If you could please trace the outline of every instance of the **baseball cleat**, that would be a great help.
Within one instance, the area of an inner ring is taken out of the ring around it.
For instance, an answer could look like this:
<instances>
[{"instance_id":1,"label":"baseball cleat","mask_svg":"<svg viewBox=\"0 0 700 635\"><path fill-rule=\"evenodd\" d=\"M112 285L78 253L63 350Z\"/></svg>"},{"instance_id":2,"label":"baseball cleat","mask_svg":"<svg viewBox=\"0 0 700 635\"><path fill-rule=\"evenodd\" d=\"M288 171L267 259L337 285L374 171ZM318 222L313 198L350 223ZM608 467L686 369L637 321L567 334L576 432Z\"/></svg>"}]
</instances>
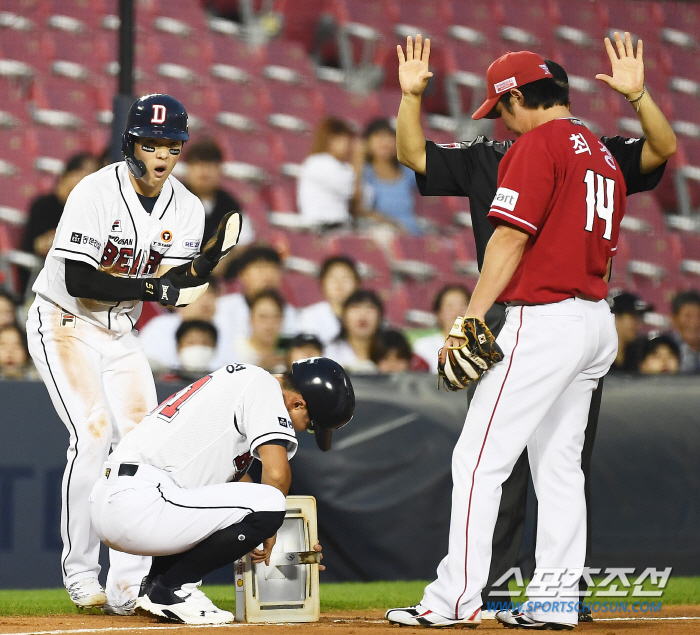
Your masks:
<instances>
[{"instance_id":1,"label":"baseball cleat","mask_svg":"<svg viewBox=\"0 0 700 635\"><path fill-rule=\"evenodd\" d=\"M460 619L453 619L442 616L419 604L417 605L408 607L391 609L386 612L385 617L390 623L409 626L442 627L477 627L481 622L481 609L477 609L469 617Z\"/></svg>"},{"instance_id":2,"label":"baseball cleat","mask_svg":"<svg viewBox=\"0 0 700 635\"><path fill-rule=\"evenodd\" d=\"M102 608L104 615L128 616L132 616L136 614L135 607L136 599L131 599L121 604L114 604L107 602Z\"/></svg>"},{"instance_id":3,"label":"baseball cleat","mask_svg":"<svg viewBox=\"0 0 700 635\"><path fill-rule=\"evenodd\" d=\"M107 603L107 598L105 593L97 578L85 578L69 585L66 589L72 601L78 609L83 610L103 607Z\"/></svg>"},{"instance_id":4,"label":"baseball cleat","mask_svg":"<svg viewBox=\"0 0 700 635\"><path fill-rule=\"evenodd\" d=\"M582 610L578 614L578 619L579 623L588 622L594 622L590 608L588 606L584 606Z\"/></svg>"},{"instance_id":5,"label":"baseball cleat","mask_svg":"<svg viewBox=\"0 0 700 635\"><path fill-rule=\"evenodd\" d=\"M553 622L542 622L529 617L521 612L507 610L496 612L496 620L501 623L507 628L522 628L534 630L572 630L575 626L575 624Z\"/></svg>"},{"instance_id":6,"label":"baseball cleat","mask_svg":"<svg viewBox=\"0 0 700 635\"><path fill-rule=\"evenodd\" d=\"M138 598L136 602L136 608L138 612L143 612L163 618L170 621L187 624L223 624L234 621L234 614L217 608L198 587L202 582L185 584L176 589L165 587L160 581L159 575L151 584L146 593Z\"/></svg>"},{"instance_id":7,"label":"baseball cleat","mask_svg":"<svg viewBox=\"0 0 700 635\"><path fill-rule=\"evenodd\" d=\"M481 615L481 619L484 620L495 620L496 618L496 611L482 610Z\"/></svg>"}]
</instances>

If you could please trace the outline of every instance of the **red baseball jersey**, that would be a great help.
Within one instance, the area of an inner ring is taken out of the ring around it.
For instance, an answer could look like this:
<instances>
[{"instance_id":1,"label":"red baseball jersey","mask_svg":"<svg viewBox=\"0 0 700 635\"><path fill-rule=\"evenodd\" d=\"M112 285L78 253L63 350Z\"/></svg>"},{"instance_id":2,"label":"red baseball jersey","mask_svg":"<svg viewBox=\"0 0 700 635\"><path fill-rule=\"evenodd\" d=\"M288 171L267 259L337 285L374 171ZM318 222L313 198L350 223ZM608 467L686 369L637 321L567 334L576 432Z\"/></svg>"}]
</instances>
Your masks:
<instances>
[{"instance_id":1,"label":"red baseball jersey","mask_svg":"<svg viewBox=\"0 0 700 635\"><path fill-rule=\"evenodd\" d=\"M505 155L499 166L498 189L488 216L493 224L508 223L530 234L521 260L511 280L499 298L501 302L519 301L538 304L551 303L578 296L601 300L607 296L607 284L603 278L606 274L608 259L616 252L620 222L625 212L626 192L624 177L607 147L578 120L572 118L555 120L539 126L518 139Z\"/></svg>"}]
</instances>

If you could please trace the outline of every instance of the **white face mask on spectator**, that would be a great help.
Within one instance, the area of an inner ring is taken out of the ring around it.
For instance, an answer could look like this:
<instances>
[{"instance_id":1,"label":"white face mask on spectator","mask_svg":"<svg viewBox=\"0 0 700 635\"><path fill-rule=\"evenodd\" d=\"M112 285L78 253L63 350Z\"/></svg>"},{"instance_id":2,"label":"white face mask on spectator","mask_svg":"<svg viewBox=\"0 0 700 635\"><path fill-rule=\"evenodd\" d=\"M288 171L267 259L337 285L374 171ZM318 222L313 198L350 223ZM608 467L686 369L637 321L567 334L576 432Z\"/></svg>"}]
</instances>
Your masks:
<instances>
[{"instance_id":1,"label":"white face mask on spectator","mask_svg":"<svg viewBox=\"0 0 700 635\"><path fill-rule=\"evenodd\" d=\"M209 371L211 369L210 365L214 357L215 352L215 348L203 345L193 345L180 349L179 356L182 368L188 371L197 372Z\"/></svg>"}]
</instances>

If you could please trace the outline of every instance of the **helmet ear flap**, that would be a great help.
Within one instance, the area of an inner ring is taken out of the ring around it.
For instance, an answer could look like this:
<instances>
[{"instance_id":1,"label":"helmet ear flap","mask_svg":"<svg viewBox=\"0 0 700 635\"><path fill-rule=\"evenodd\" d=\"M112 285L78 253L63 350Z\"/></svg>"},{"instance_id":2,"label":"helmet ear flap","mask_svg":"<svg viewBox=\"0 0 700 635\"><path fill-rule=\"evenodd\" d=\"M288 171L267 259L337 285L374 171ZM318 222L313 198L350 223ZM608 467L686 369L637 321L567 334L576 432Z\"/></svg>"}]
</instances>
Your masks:
<instances>
[{"instance_id":1,"label":"helmet ear flap","mask_svg":"<svg viewBox=\"0 0 700 635\"><path fill-rule=\"evenodd\" d=\"M125 131L122 136L122 153L129 169L134 178L138 179L143 177L146 173L148 171L144 162L136 158L133 147L134 145L134 137Z\"/></svg>"}]
</instances>

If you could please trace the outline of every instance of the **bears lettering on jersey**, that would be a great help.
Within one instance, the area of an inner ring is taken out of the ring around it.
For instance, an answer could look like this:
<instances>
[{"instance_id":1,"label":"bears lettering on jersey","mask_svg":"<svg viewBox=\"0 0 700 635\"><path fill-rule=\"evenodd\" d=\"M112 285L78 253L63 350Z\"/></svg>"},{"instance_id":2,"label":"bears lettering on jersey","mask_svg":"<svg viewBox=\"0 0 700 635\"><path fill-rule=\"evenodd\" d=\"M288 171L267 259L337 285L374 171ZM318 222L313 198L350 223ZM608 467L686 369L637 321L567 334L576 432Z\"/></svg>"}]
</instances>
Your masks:
<instances>
[{"instance_id":1,"label":"bears lettering on jersey","mask_svg":"<svg viewBox=\"0 0 700 635\"><path fill-rule=\"evenodd\" d=\"M143 252L139 252L137 257L133 259L134 251L133 247L120 246L123 244L132 244L132 239L116 239L110 236L110 239L104 249L100 263L101 267L106 270L133 275L153 275L156 271L165 254L151 249L143 271L139 274L139 270Z\"/></svg>"}]
</instances>

